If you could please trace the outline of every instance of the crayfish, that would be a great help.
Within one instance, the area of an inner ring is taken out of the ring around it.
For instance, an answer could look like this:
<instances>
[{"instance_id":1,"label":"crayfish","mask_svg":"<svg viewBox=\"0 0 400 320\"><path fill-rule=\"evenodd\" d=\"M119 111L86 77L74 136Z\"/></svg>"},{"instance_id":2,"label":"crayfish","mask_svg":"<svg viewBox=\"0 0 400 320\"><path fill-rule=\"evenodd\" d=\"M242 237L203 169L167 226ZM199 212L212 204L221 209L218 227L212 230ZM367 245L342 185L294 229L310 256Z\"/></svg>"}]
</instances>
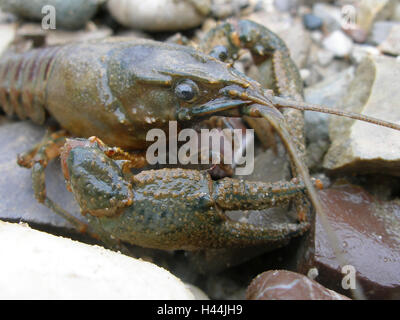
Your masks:
<instances>
[{"instance_id":1,"label":"crayfish","mask_svg":"<svg viewBox=\"0 0 400 320\"><path fill-rule=\"evenodd\" d=\"M88 219L102 239L117 239L147 247L166 249L196 249L254 245L302 234L308 229L312 209L309 205L308 197L317 212L323 216L323 210L314 186L319 186L318 181L312 182L303 160L305 154L302 111L309 110L346 116L399 130L400 126L361 115L338 111L302 102L302 81L285 44L278 36L259 24L245 20L222 23L209 33L197 48L148 40L133 40L117 38L33 50L23 54L6 56L0 61L0 102L7 114L11 115L15 112L21 119L29 118L41 125L49 113L70 135L90 140L66 140L66 132L54 133L30 151L19 156L18 163L31 169L36 199L82 228L82 223L73 218L46 195L44 171L48 162L58 156L63 146L62 165L68 185ZM214 115L232 117L253 117L266 119L280 136L289 154L292 166L293 181L270 184L247 182L228 178L213 182L207 173L182 169L164 169L131 174L129 169L143 167L146 163L144 151L148 145L146 134L152 127L167 130L169 121L177 121L181 129ZM296 208L299 223L287 226L286 230L263 229L244 223L233 223L224 215L224 210L241 209L259 209L286 203L292 199ZM275 92L268 90L233 67L231 61L236 58L241 48L249 49L257 62L271 58L276 86Z\"/></svg>"}]
</instances>

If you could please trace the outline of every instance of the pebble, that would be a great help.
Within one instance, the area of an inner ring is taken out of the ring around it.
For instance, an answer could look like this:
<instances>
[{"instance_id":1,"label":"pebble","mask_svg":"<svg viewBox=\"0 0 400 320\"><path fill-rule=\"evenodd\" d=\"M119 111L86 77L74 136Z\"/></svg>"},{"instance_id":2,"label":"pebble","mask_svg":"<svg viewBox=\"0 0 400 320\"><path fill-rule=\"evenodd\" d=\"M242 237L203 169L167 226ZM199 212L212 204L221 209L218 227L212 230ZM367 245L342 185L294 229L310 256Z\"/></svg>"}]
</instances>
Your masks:
<instances>
[{"instance_id":1,"label":"pebble","mask_svg":"<svg viewBox=\"0 0 400 320\"><path fill-rule=\"evenodd\" d=\"M400 24L395 24L397 25L392 26L391 30L387 38L380 44L379 49L382 52L388 54L398 56L396 55L400 55Z\"/></svg>"},{"instance_id":2,"label":"pebble","mask_svg":"<svg viewBox=\"0 0 400 320\"><path fill-rule=\"evenodd\" d=\"M325 230L322 226L320 216L316 215L315 231L311 231L308 235L309 239L303 242L307 243L299 262L298 271L305 274L312 268L316 268L318 272L316 279L319 283L342 294L349 295L348 285L359 285L367 299L399 299L400 295L400 203L399 199L385 202L378 200L359 186L342 183L319 192L331 229L339 240L340 249L343 253L346 260L347 269L342 269L332 250ZM349 278L344 280L344 276L350 271L356 271L358 284Z\"/></svg>"},{"instance_id":3,"label":"pebble","mask_svg":"<svg viewBox=\"0 0 400 320\"><path fill-rule=\"evenodd\" d=\"M370 37L369 36L369 41L371 44L378 45L385 41L389 35L393 27L397 25L400 25L400 23L395 22L391 21L378 21L373 24L373 25Z\"/></svg>"},{"instance_id":4,"label":"pebble","mask_svg":"<svg viewBox=\"0 0 400 320\"><path fill-rule=\"evenodd\" d=\"M323 44L324 48L332 52L337 57L342 58L348 56L351 52L353 47L353 43L351 39L342 32L343 31L336 30L323 40Z\"/></svg>"},{"instance_id":5,"label":"pebble","mask_svg":"<svg viewBox=\"0 0 400 320\"><path fill-rule=\"evenodd\" d=\"M351 300L348 298L324 287L317 282L308 278L301 274L284 270L270 270L259 275L252 281L247 289L246 295L246 299L251 300Z\"/></svg>"},{"instance_id":6,"label":"pebble","mask_svg":"<svg viewBox=\"0 0 400 320\"><path fill-rule=\"evenodd\" d=\"M88 245L83 243L37 231L23 225L8 223L0 221L0 253L2 260L0 267L0 299L56 299L162 299L169 300L174 299L193 300L194 296L184 283L166 270L151 263L136 259L96 246ZM202 298L206 298L203 293Z\"/></svg>"},{"instance_id":7,"label":"pebble","mask_svg":"<svg viewBox=\"0 0 400 320\"><path fill-rule=\"evenodd\" d=\"M323 22L324 28L325 28L327 32L331 32L342 29L341 28L341 24L342 20L341 12L339 8L325 3L316 3L313 7L313 15L314 15L320 18Z\"/></svg>"},{"instance_id":8,"label":"pebble","mask_svg":"<svg viewBox=\"0 0 400 320\"><path fill-rule=\"evenodd\" d=\"M315 15L311 14L305 14L303 17L303 22L305 27L309 30L317 30L321 28L323 24L323 22L321 18Z\"/></svg>"},{"instance_id":9,"label":"pebble","mask_svg":"<svg viewBox=\"0 0 400 320\"><path fill-rule=\"evenodd\" d=\"M56 28L77 29L81 28L94 16L98 9L98 7L106 0L75 0L71 1L59 0L2 0L2 10L8 12L15 14L23 18L36 20L37 21L41 21L45 16L42 12L42 8L47 5L50 5L54 7L56 11Z\"/></svg>"},{"instance_id":10,"label":"pebble","mask_svg":"<svg viewBox=\"0 0 400 320\"><path fill-rule=\"evenodd\" d=\"M345 171L351 168L352 172L383 173L400 176L400 140L398 132L391 129L341 117L332 117L330 125L330 136L332 144L325 157L323 165L325 169ZM355 77L350 85L341 105L345 110L372 116L376 118L396 123L400 123L400 115L398 105L400 98L400 89L397 85L400 77L400 66L393 57L382 56L367 56L357 68Z\"/></svg>"},{"instance_id":11,"label":"pebble","mask_svg":"<svg viewBox=\"0 0 400 320\"><path fill-rule=\"evenodd\" d=\"M148 1L136 0L108 0L107 6L110 13L119 23L127 27L149 31L175 31L188 29L199 26L205 20L211 9L211 0L204 0L204 5L202 11L197 8L189 1L159 0Z\"/></svg>"},{"instance_id":12,"label":"pebble","mask_svg":"<svg viewBox=\"0 0 400 320\"><path fill-rule=\"evenodd\" d=\"M366 57L371 55L373 56L377 56L381 54L378 48L374 46L367 45L363 45L355 44L352 51L351 56L352 61L356 64L359 64Z\"/></svg>"},{"instance_id":13,"label":"pebble","mask_svg":"<svg viewBox=\"0 0 400 320\"><path fill-rule=\"evenodd\" d=\"M299 4L300 6L299 0L274 0L274 5L276 9L282 12L295 12L298 10Z\"/></svg>"}]
</instances>

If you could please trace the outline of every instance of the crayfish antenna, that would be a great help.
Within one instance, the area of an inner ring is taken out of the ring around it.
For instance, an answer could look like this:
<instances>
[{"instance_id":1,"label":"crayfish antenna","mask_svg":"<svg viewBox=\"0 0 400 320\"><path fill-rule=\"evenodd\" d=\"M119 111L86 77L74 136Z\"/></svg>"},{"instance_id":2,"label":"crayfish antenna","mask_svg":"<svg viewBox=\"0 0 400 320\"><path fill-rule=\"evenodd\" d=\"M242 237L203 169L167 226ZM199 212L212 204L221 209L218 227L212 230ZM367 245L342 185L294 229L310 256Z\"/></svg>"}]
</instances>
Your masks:
<instances>
[{"instance_id":1,"label":"crayfish antenna","mask_svg":"<svg viewBox=\"0 0 400 320\"><path fill-rule=\"evenodd\" d=\"M400 131L400 125L372 117L352 112L345 111L333 109L322 105L312 104L288 99L281 97L274 96L272 99L274 106L278 108L282 107L295 109L303 111L311 111L330 114L349 118L389 128Z\"/></svg>"},{"instance_id":2,"label":"crayfish antenna","mask_svg":"<svg viewBox=\"0 0 400 320\"><path fill-rule=\"evenodd\" d=\"M327 235L328 240L337 259L340 265L343 266L348 264L339 244L339 240L331 227L324 209L321 202L307 169L298 155L295 146L289 133L287 130L286 125L283 118L277 116L265 106L257 105L248 110L249 114L256 116L260 116L269 121L269 122L280 136L287 150L299 173L308 192L311 201L321 221L321 224ZM366 298L357 279L356 280L356 289L351 289L353 297L358 300L365 300Z\"/></svg>"}]
</instances>

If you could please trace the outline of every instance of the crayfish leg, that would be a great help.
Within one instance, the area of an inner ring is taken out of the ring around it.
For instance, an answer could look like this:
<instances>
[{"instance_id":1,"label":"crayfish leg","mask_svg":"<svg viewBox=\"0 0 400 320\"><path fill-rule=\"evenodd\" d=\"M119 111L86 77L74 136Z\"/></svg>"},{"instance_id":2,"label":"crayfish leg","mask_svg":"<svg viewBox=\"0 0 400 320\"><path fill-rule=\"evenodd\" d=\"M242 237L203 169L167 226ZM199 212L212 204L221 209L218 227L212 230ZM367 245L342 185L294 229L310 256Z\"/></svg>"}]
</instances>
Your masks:
<instances>
[{"instance_id":1,"label":"crayfish leg","mask_svg":"<svg viewBox=\"0 0 400 320\"><path fill-rule=\"evenodd\" d=\"M60 155L60 151L66 140L67 134L65 130L55 132L46 134L42 141L26 152L18 155L17 163L21 166L32 170L32 182L35 198L41 203L42 203L54 212L70 222L75 228L81 232L86 232L88 226L63 209L47 196L45 178L45 170L49 162Z\"/></svg>"}]
</instances>

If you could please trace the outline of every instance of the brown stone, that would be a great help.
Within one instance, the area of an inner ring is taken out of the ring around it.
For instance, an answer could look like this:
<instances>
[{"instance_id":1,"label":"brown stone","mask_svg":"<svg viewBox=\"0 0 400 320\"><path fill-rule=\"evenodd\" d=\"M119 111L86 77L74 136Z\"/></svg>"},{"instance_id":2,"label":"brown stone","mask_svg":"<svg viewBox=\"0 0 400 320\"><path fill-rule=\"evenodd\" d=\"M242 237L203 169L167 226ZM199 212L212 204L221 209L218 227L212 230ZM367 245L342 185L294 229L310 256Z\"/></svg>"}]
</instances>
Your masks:
<instances>
[{"instance_id":1,"label":"brown stone","mask_svg":"<svg viewBox=\"0 0 400 320\"><path fill-rule=\"evenodd\" d=\"M258 275L251 283L248 288L246 294L246 299L251 300L348 300L350 299L324 287L315 281L310 279L303 275L294 272L283 270L271 270Z\"/></svg>"},{"instance_id":2,"label":"brown stone","mask_svg":"<svg viewBox=\"0 0 400 320\"><path fill-rule=\"evenodd\" d=\"M396 200L388 202L380 202L360 187L351 185L344 185L321 191L320 196L326 212L330 226L338 239L340 248L344 256L346 265L354 266L356 272L359 288L368 299L400 299L400 201ZM343 294L350 295L349 290L343 289L342 282L345 275L332 249L325 230L322 226L320 217L316 215L315 229L309 233L308 245L303 252L298 270L306 274L312 268L316 268L318 272L317 281L327 287Z\"/></svg>"}]
</instances>

